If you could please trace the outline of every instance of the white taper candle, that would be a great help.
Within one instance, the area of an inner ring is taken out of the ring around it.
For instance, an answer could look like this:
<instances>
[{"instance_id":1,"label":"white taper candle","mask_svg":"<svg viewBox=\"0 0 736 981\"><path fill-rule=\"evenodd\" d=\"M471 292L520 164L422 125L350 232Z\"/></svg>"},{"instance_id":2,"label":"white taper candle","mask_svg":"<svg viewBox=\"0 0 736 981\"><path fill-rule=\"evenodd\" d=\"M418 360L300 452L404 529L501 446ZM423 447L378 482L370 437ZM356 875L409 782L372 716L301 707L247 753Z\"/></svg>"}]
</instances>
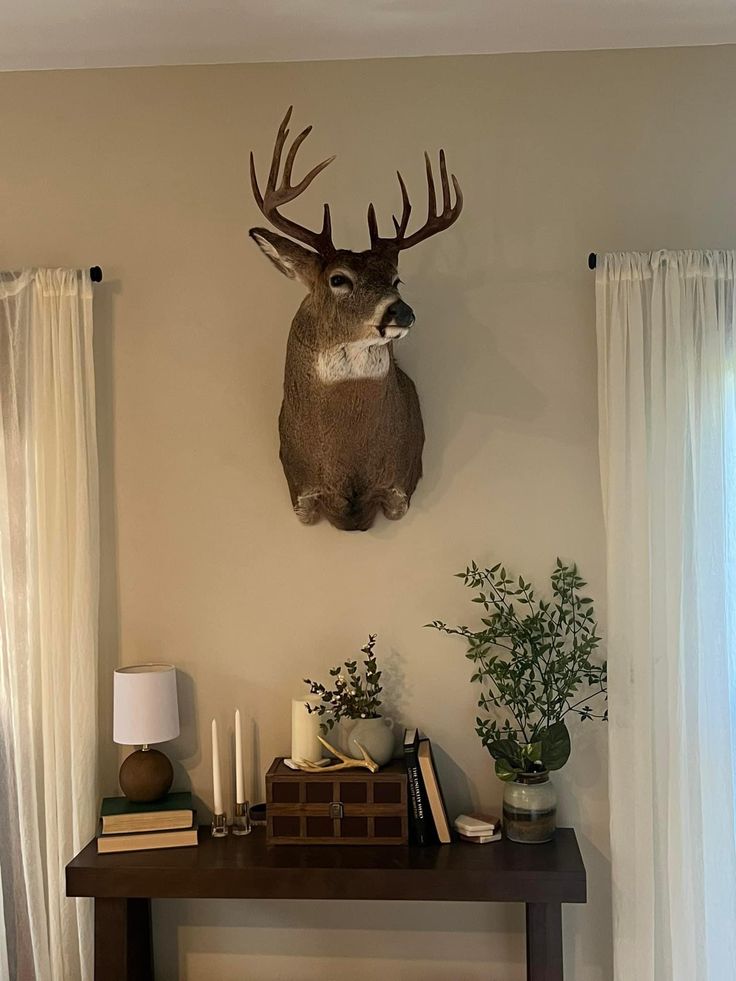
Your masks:
<instances>
[{"instance_id":1,"label":"white taper candle","mask_svg":"<svg viewBox=\"0 0 736 981\"><path fill-rule=\"evenodd\" d=\"M241 717L239 709L235 711L235 757L236 779L236 803L245 803L243 764L242 751Z\"/></svg>"},{"instance_id":2,"label":"white taper candle","mask_svg":"<svg viewBox=\"0 0 736 981\"><path fill-rule=\"evenodd\" d=\"M214 809L215 814L223 814L221 779L218 740L217 724L215 718L212 721L212 751L213 785Z\"/></svg>"}]
</instances>

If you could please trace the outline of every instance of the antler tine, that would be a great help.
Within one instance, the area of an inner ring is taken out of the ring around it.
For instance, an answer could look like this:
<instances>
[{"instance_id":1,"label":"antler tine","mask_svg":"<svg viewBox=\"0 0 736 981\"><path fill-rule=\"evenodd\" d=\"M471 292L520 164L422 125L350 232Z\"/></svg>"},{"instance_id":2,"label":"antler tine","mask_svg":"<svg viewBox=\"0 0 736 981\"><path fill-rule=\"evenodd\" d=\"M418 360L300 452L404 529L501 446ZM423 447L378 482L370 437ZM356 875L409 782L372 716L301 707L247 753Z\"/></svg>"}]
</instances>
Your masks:
<instances>
[{"instance_id":1,"label":"antler tine","mask_svg":"<svg viewBox=\"0 0 736 981\"><path fill-rule=\"evenodd\" d=\"M297 185L288 187L289 197L285 200L289 201L292 200L303 193L316 177L323 170L336 159L336 155L332 155L315 166ZM284 191L288 190L285 186Z\"/></svg>"},{"instance_id":2,"label":"antler tine","mask_svg":"<svg viewBox=\"0 0 736 981\"><path fill-rule=\"evenodd\" d=\"M439 155L440 165L440 177L443 196L443 209L442 214L445 215L449 213L451 206L450 190L447 171L444 149L440 149Z\"/></svg>"},{"instance_id":3,"label":"antler tine","mask_svg":"<svg viewBox=\"0 0 736 981\"><path fill-rule=\"evenodd\" d=\"M367 217L368 221L371 248L373 248L380 243L380 239L376 216L375 209L373 203L371 202L368 208L368 213Z\"/></svg>"},{"instance_id":4,"label":"antler tine","mask_svg":"<svg viewBox=\"0 0 736 981\"><path fill-rule=\"evenodd\" d=\"M321 235L327 241L332 242L332 228L330 208L328 203L324 203L323 223Z\"/></svg>"},{"instance_id":5,"label":"antler tine","mask_svg":"<svg viewBox=\"0 0 736 981\"><path fill-rule=\"evenodd\" d=\"M379 237L374 207L370 205L368 213L368 220L371 239L371 248L381 246L398 251L407 249L449 227L456 221L462 211L463 197L459 184L454 174L448 176L446 161L444 150L439 150L440 184L442 191L442 209L437 212L437 192L431 163L428 153L424 153L427 187L428 205L427 218L424 225L408 237L406 233L412 208L406 187L401 174L397 172L402 196L402 215L400 220L392 216L396 237L383 239ZM454 205L451 198L453 188L455 197Z\"/></svg>"},{"instance_id":6,"label":"antler tine","mask_svg":"<svg viewBox=\"0 0 736 981\"><path fill-rule=\"evenodd\" d=\"M289 132L287 127L294 107L290 105L279 127L276 138L272 160L267 183L267 191L275 189L281 162L281 156L285 142Z\"/></svg>"},{"instance_id":7,"label":"antler tine","mask_svg":"<svg viewBox=\"0 0 736 981\"><path fill-rule=\"evenodd\" d=\"M309 125L295 138L287 154L281 184L281 189L286 189L290 187L291 181L292 170L297 151L311 131L313 127Z\"/></svg>"},{"instance_id":8,"label":"antler tine","mask_svg":"<svg viewBox=\"0 0 736 981\"><path fill-rule=\"evenodd\" d=\"M250 153L250 174L252 190L257 203L261 211L263 211L263 196L260 191L255 168L254 155L252 151Z\"/></svg>"},{"instance_id":9,"label":"antler tine","mask_svg":"<svg viewBox=\"0 0 736 981\"><path fill-rule=\"evenodd\" d=\"M355 740L355 743L358 748L359 749L364 760L372 763L374 762L363 745Z\"/></svg>"},{"instance_id":10,"label":"antler tine","mask_svg":"<svg viewBox=\"0 0 736 981\"><path fill-rule=\"evenodd\" d=\"M403 179L401 173L397 170L397 176L400 186L402 197L402 213L401 222L397 221L396 217L392 216L397 238L402 238L406 230L411 213L412 208L406 187Z\"/></svg>"},{"instance_id":11,"label":"antler tine","mask_svg":"<svg viewBox=\"0 0 736 981\"><path fill-rule=\"evenodd\" d=\"M425 151L424 155L425 159L426 175L428 194L428 213L427 222L433 221L436 217L436 193L432 168L428 153Z\"/></svg>"},{"instance_id":12,"label":"antler tine","mask_svg":"<svg viewBox=\"0 0 736 981\"><path fill-rule=\"evenodd\" d=\"M260 210L273 226L312 248L320 254L329 254L334 251L331 233L331 218L328 204L324 205L324 216L321 233L311 230L283 216L278 209L301 195L313 181L336 157L331 157L314 166L298 184L292 185L291 181L293 167L298 150L311 131L311 126L306 127L294 140L287 154L282 177L279 184L279 174L283 149L289 133L288 126L293 107L289 107L277 133L265 193L261 193L257 178L253 153L250 154L250 171L253 193Z\"/></svg>"},{"instance_id":13,"label":"antler tine","mask_svg":"<svg viewBox=\"0 0 736 981\"><path fill-rule=\"evenodd\" d=\"M455 214L455 219L457 218L462 210L463 204L463 195L458 181L454 174L451 174L451 179L455 192L456 202L453 210Z\"/></svg>"}]
</instances>

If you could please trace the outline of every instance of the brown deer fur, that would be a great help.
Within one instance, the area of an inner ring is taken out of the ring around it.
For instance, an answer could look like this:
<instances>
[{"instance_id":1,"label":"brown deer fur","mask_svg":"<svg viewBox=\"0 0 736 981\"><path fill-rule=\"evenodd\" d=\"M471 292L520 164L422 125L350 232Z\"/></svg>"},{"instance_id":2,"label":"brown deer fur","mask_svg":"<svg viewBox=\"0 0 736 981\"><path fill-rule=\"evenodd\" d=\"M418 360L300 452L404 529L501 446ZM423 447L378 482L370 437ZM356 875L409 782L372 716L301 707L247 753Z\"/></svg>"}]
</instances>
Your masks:
<instances>
[{"instance_id":1,"label":"brown deer fur","mask_svg":"<svg viewBox=\"0 0 736 981\"><path fill-rule=\"evenodd\" d=\"M439 153L443 207L437 214L434 180L426 153L429 211L426 225L407 237L406 233L411 207L403 180L399 174L403 205L402 220L393 219L396 235L389 239L380 238L372 204L368 214L371 248L363 253L335 249L332 243L329 206L325 205L322 232L310 231L280 214L278 208L299 195L331 160L318 164L299 184L291 186L291 172L296 152L312 127L299 134L288 153L281 183L277 184L291 108L279 130L265 193L260 192L251 155L251 178L256 201L269 221L290 239L263 228L250 229L251 237L284 275L297 279L309 290L292 322L287 346L283 402L279 421L281 458L295 512L302 523L311 524L324 515L335 527L345 530L370 529L379 510L390 520L404 516L422 471L423 425L414 382L396 365L392 342L406 335L414 321L413 310L400 298L397 270L399 252L454 223L462 207L462 195L454 175L455 204L452 200L443 152Z\"/></svg>"}]
</instances>

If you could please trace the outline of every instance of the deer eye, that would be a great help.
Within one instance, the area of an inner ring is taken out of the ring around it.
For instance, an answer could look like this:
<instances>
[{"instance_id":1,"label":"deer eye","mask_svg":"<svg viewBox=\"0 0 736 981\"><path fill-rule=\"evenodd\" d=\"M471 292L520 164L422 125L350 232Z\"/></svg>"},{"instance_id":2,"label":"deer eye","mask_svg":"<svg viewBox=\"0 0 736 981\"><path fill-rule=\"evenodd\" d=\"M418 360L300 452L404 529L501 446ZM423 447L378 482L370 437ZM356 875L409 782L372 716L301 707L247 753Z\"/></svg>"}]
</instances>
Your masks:
<instances>
[{"instance_id":1,"label":"deer eye","mask_svg":"<svg viewBox=\"0 0 736 981\"><path fill-rule=\"evenodd\" d=\"M349 278L341 274L335 274L330 277L329 282L330 286L334 288L345 287L352 287L352 284Z\"/></svg>"}]
</instances>

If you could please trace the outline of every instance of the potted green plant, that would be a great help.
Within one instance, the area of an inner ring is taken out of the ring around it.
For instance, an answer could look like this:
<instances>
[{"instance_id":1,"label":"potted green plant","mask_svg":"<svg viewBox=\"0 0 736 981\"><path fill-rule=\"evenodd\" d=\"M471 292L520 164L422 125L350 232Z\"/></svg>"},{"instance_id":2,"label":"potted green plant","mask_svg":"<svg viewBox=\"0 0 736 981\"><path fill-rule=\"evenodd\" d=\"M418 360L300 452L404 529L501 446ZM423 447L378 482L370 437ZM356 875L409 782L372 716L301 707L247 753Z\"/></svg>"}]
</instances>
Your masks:
<instances>
[{"instance_id":1,"label":"potted green plant","mask_svg":"<svg viewBox=\"0 0 736 981\"><path fill-rule=\"evenodd\" d=\"M310 694L318 697L317 703L305 703L308 711L322 717L322 729L325 734L338 725L338 748L357 758L361 757L359 745L363 747L376 763L383 765L391 759L394 743L391 720L380 714L382 688L380 684L381 672L378 668L375 651L376 635L369 635L368 643L360 650L364 657L361 670L356 660L346 660L343 664L330 669L333 687L329 688L320 682L304 678L305 684L310 685Z\"/></svg>"},{"instance_id":2,"label":"potted green plant","mask_svg":"<svg viewBox=\"0 0 736 981\"><path fill-rule=\"evenodd\" d=\"M586 585L574 564L565 564L558 558L550 579L552 599L537 598L531 582L510 577L501 563L482 569L474 562L457 576L478 594L472 600L485 612L478 630L464 626L450 627L439 619L427 625L447 634L463 636L468 643L466 657L475 665L471 681L482 686L478 704L485 714L476 718L476 731L495 762L495 772L504 783L504 823L507 836L516 841L546 841L553 836L556 825L556 796L548 775L567 763L571 748L567 719L576 716L583 720L607 720L607 708L597 709L591 702L607 698L607 663L595 663L593 659L600 642L592 599L580 593Z\"/></svg>"}]
</instances>

